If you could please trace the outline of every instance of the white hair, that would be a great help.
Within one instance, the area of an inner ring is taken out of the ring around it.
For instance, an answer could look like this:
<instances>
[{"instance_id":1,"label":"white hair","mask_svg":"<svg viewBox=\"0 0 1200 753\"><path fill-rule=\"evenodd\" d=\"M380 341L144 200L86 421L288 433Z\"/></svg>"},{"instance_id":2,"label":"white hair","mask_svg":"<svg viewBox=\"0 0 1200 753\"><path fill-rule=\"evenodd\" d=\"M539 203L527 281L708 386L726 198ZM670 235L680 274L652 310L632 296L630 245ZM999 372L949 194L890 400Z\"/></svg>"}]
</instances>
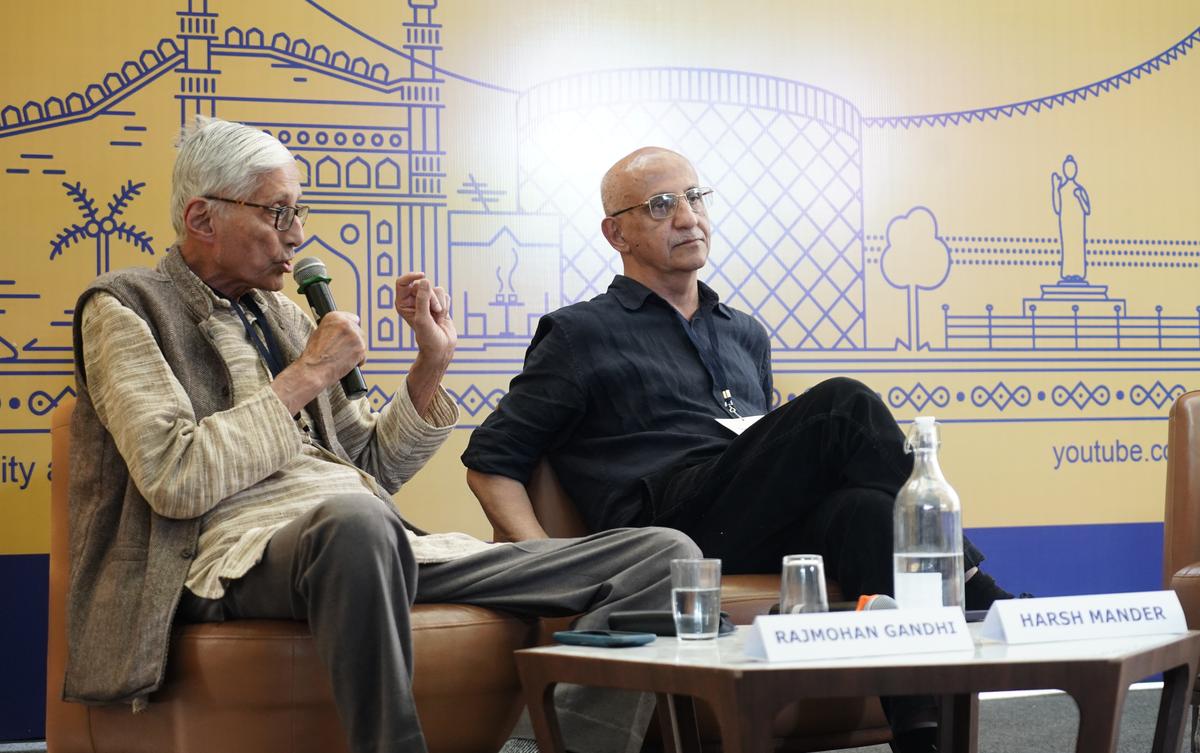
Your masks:
<instances>
[{"instance_id":1,"label":"white hair","mask_svg":"<svg viewBox=\"0 0 1200 753\"><path fill-rule=\"evenodd\" d=\"M171 217L178 244L185 240L184 209L192 198L213 195L236 200L249 200L253 195L263 174L294 164L293 156L275 137L255 128L246 125L198 115L193 126L184 130L173 170L171 198ZM221 203L213 202L210 211L222 211Z\"/></svg>"}]
</instances>

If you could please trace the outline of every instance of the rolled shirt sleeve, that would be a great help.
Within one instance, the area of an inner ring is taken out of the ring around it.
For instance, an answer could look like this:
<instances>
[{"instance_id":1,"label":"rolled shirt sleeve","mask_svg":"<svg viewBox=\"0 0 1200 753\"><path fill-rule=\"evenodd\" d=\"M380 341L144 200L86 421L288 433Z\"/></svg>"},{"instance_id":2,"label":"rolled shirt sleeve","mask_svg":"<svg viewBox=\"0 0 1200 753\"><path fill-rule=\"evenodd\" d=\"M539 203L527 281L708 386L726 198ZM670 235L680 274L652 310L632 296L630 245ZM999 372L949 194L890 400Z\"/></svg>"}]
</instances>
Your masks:
<instances>
[{"instance_id":1,"label":"rolled shirt sleeve","mask_svg":"<svg viewBox=\"0 0 1200 753\"><path fill-rule=\"evenodd\" d=\"M527 353L523 370L513 378L509 390L493 413L473 432L468 446L461 459L466 467L480 472L504 476L525 484L539 460L573 434L577 424L587 410L587 400L567 331L548 316L542 318Z\"/></svg>"}]
</instances>

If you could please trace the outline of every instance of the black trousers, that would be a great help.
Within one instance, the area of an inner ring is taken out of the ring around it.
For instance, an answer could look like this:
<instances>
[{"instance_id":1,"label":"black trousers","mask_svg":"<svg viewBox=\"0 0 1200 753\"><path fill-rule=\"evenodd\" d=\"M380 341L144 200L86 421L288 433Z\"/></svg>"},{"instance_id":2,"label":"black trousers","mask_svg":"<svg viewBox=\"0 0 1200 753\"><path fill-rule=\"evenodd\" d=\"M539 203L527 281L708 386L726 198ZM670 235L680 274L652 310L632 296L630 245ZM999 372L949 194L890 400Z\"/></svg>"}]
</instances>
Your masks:
<instances>
[{"instance_id":1,"label":"black trousers","mask_svg":"<svg viewBox=\"0 0 1200 753\"><path fill-rule=\"evenodd\" d=\"M912 457L903 450L904 435L884 403L865 384L846 378L836 378L824 381L767 415L736 438L720 456L667 474L665 483L649 484L650 524L677 528L690 536L707 556L720 558L725 574L778 572L783 555L794 553L822 554L828 575L838 583L846 599L856 599L860 594L893 593L893 509L895 496L912 471ZM894 732L900 733L936 723L937 704L927 695L880 699ZM964 567L969 570L983 561L982 553L964 538Z\"/></svg>"},{"instance_id":2,"label":"black trousers","mask_svg":"<svg viewBox=\"0 0 1200 753\"><path fill-rule=\"evenodd\" d=\"M708 556L721 558L726 574L777 572L786 553L815 553L824 556L827 576L838 582L846 598L855 599L863 593L893 593L892 531L894 498L912 471L912 456L903 452L904 435L884 403L870 388L850 378L836 378L824 381L765 416L735 439L720 456L673 472L650 501L650 524L676 528L688 534ZM984 555L964 539L965 568L977 567Z\"/></svg>"}]
</instances>

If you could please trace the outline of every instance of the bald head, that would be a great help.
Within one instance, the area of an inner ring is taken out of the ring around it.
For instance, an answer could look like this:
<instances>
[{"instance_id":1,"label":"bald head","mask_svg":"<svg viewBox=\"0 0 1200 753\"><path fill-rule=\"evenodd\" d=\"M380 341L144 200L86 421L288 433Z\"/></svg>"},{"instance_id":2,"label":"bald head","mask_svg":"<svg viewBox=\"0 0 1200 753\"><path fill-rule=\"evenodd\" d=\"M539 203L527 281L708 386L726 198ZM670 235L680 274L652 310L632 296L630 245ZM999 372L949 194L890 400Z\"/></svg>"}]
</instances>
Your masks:
<instances>
[{"instance_id":1,"label":"bald head","mask_svg":"<svg viewBox=\"0 0 1200 753\"><path fill-rule=\"evenodd\" d=\"M705 265L708 255L711 227L705 202L699 197L680 201L690 189L699 188L696 171L689 161L678 153L658 147L646 147L633 152L620 160L608 170L600 184L605 214L599 227L607 242L620 254L624 275L644 285L669 302L686 317L690 317L698 304L698 271ZM648 199L666 194L671 196L670 202L656 202L656 212L649 211Z\"/></svg>"},{"instance_id":2,"label":"bald head","mask_svg":"<svg viewBox=\"0 0 1200 753\"><path fill-rule=\"evenodd\" d=\"M622 158L607 171L601 181L601 197L605 216L645 200L648 196L647 187L654 176L666 170L686 166L686 170L695 178L695 169L687 159L676 152L660 147L643 147Z\"/></svg>"}]
</instances>

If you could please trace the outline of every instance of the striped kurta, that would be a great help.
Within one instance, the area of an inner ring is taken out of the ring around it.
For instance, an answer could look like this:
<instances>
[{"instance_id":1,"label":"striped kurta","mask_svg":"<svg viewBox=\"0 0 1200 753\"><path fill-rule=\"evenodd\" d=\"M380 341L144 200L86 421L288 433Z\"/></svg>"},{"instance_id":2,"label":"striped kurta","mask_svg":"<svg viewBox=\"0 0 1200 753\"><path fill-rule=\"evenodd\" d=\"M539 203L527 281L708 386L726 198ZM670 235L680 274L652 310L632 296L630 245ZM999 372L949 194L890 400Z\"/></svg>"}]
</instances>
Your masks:
<instances>
[{"instance_id":1,"label":"striped kurta","mask_svg":"<svg viewBox=\"0 0 1200 753\"><path fill-rule=\"evenodd\" d=\"M417 414L404 383L380 414L372 413L367 400L347 400L336 386L330 393L338 439L350 456L372 473L350 464L320 446L306 430L311 423L303 413L294 420L270 387L271 376L229 303L213 294L213 316L203 324L231 375L232 407L196 422L189 399L163 357L146 322L112 296L102 293L91 296L82 313L84 361L96 413L111 433L139 491L158 514L173 518L201 518L201 535L185 586L201 598L221 598L227 581L241 577L260 560L271 536L284 525L332 495L350 492L393 493L419 470L447 437L458 417L457 407L440 388L425 418ZM493 546L461 533L418 535L408 532L418 563L444 562ZM280 295L306 336L315 327L308 315ZM255 296L279 295L256 290Z\"/></svg>"}]
</instances>

